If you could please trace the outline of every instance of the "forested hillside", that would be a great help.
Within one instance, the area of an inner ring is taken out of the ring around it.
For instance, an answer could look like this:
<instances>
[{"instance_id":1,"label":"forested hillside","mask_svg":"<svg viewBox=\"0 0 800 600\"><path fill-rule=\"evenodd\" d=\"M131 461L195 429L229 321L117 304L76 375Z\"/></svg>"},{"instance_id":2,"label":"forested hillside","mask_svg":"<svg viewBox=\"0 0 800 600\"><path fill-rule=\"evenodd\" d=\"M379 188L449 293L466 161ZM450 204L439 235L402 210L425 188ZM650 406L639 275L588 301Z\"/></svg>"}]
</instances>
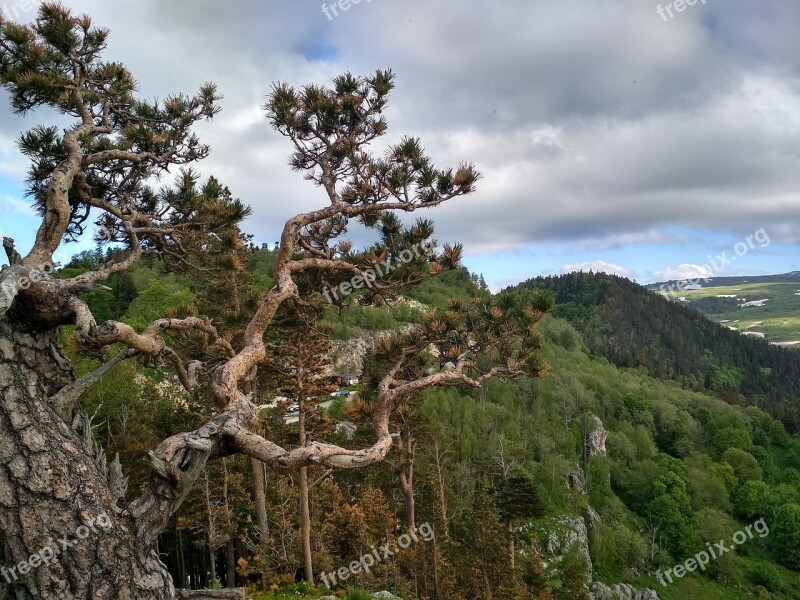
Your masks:
<instances>
[{"instance_id":1,"label":"forested hillside","mask_svg":"<svg viewBox=\"0 0 800 600\"><path fill-rule=\"evenodd\" d=\"M649 374L660 379L680 381L686 388L707 391L733 404L759 406L783 422L790 431L800 432L800 354L769 344L765 340L748 337L712 322L697 312L621 277L599 273L572 273L566 275L536 278L521 284L521 288L544 288L553 291L558 305L555 314L573 324L585 338L588 349L621 367L643 368Z\"/></svg>"},{"instance_id":2,"label":"forested hillside","mask_svg":"<svg viewBox=\"0 0 800 600\"><path fill-rule=\"evenodd\" d=\"M558 600L582 598L591 585L599 599L603 584L630 583L640 590L651 588L663 599L796 598L800 585L800 441L760 408L735 406L713 395L687 389L685 378L667 382L667 372L654 379L643 370L618 367L594 354L632 337L632 328L591 330L585 339L564 317L570 317L581 329L597 323L602 308L624 300L644 308L635 322L652 334L648 355L681 366L685 358L673 355L666 344L680 336L654 334L657 321L687 335L679 349L704 353L707 367L715 356L708 340L727 340L734 352L739 341L771 357L774 350L724 331L707 339L697 314L673 305L612 277L574 277L579 287L540 324L549 371L545 378L487 384L475 392L465 388L430 390L402 407L396 422L402 441L386 463L366 470L332 472L322 467L309 469L313 559L316 571L327 575L412 526L430 526L436 538L419 542L336 589L388 589L403 598L552 598ZM159 548L175 579L195 587L253 584L253 598L316 598L325 592L292 581L303 563L298 480L266 476L266 528L255 521L253 475L249 461L230 457L210 467L160 540ZM142 368L126 362L83 398L98 440L110 457L118 453L132 491L146 485L147 471L140 458L161 437L203 421L203 406L167 378L156 375L158 383L141 376ZM166 273L156 261L110 279L109 290L91 293L97 311L108 310L130 323L187 310L202 296L202 280L187 274ZM327 410L308 408L309 433L352 444L369 443L371 387L381 364L368 358L358 397L353 402L337 401ZM350 306L341 313L329 308L324 316L340 339L421 322L421 312L401 303L394 307ZM770 529L710 563L706 569L662 586L657 575L763 518ZM432 308L446 309L450 298L487 295L468 272L459 269L426 282L412 295ZM277 443L297 443L297 426L284 420L286 405L262 411L263 425ZM273 252L258 249L246 266L248 274L268 285ZM64 271L90 268L99 256L86 252ZM599 432L608 432L604 449L587 453L586 443ZM644 318L650 302L661 310L660 321ZM274 591L261 597L256 590Z\"/></svg>"},{"instance_id":3,"label":"forested hillside","mask_svg":"<svg viewBox=\"0 0 800 600\"><path fill-rule=\"evenodd\" d=\"M372 6L378 18L334 35L253 2L243 11L196 2L189 12L133 3L97 11L124 27L112 45L111 30L55 1L35 7L27 0L0 12L0 85L14 121L2 139L15 135L20 156L0 155L4 209L0 274L0 600L795 600L800 597L800 353L745 336L622 278L581 273L535 279L497 294L464 266L465 243L490 267L521 258L544 237L560 244L626 246L644 270L687 236L666 231L680 224L719 241L757 217L761 206L789 207L796 169L787 169L782 188L726 154L713 169L700 152L683 163L663 160L666 136L697 148L713 128L775 113L754 74L781 72L783 64L758 65L737 112L712 94L682 128L699 132L693 141L662 120L674 111L660 90L675 88L682 99L707 95L699 88L679 88L681 64L623 39L630 28L639 42L653 39L640 11L567 12L573 33L559 28L555 3L544 18L522 2L496 3L497 20L482 11L423 13L439 3ZM796 247L796 232L761 213L775 228L773 251L748 253L773 243L765 230L733 246L743 271ZM772 164L795 160L785 140L756 133L788 128L778 119L718 140L727 147L770 148ZM800 291L781 281L780 296L740 303L761 309L771 335L786 336L798 323L785 315ZM666 205L714 206L713 189L731 210L723 234L693 216L664 214ZM398 76L389 68L358 75L347 71L379 57L417 73L390 111ZM658 95L657 112L641 113L648 99L593 68L588 59L610 59L608 74L638 70L636 89ZM584 76L571 91L544 77L544 68L572 81L577 73L597 72L606 94ZM523 46L543 21L540 37L564 42L558 53ZM729 162L755 186L724 187L721 167ZM342 0L321 7L330 22L360 3ZM613 33L621 63L591 30ZM683 264L660 271L674 277L707 267ZM387 52L363 56L375 31ZM648 78L667 62L675 67L662 83ZM492 20L498 32L477 46L484 23ZM504 61L510 78L497 78L497 55L522 61ZM712 18L683 23L696 37ZM489 207L463 201L483 188ZM733 308L717 297L703 302L708 310ZM555 85L558 91L545 103L534 98ZM303 14L301 2L280 9ZM625 12L628 24L608 19Z\"/></svg>"}]
</instances>

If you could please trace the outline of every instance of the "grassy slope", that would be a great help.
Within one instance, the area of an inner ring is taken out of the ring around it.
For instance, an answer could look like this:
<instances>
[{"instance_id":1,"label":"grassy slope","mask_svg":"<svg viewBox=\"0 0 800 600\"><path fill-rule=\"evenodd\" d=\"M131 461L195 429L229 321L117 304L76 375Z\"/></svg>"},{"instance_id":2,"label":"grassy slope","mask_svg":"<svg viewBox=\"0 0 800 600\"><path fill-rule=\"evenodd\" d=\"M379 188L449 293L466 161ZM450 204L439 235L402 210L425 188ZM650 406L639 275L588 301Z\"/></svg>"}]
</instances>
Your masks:
<instances>
[{"instance_id":1,"label":"grassy slope","mask_svg":"<svg viewBox=\"0 0 800 600\"><path fill-rule=\"evenodd\" d=\"M770 300L762 307L754 307L736 308L730 311L707 316L718 322L730 321L724 324L742 331L762 332L770 342L781 342L800 341L800 294L800 283L772 282L758 282L756 283L745 283L715 287L705 287L699 290L689 290L680 292L680 296L685 296L690 302L694 299L734 294L748 301L766 299Z\"/></svg>"}]
</instances>

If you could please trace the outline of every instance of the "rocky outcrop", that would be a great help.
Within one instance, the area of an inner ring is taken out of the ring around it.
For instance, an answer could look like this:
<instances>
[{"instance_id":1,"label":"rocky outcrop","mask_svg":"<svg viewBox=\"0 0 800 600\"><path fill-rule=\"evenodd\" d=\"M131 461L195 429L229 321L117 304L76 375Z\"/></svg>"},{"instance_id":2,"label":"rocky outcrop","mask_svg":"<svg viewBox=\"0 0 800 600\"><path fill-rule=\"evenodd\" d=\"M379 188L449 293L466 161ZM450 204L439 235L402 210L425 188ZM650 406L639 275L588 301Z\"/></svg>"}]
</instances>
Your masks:
<instances>
[{"instance_id":1,"label":"rocky outcrop","mask_svg":"<svg viewBox=\"0 0 800 600\"><path fill-rule=\"evenodd\" d=\"M584 563L586 580L591 582L592 576L592 564L589 549L588 531L584 518L563 516L552 520L553 526L548 536L546 547L548 553L554 557L554 562L559 560L570 551L576 551Z\"/></svg>"},{"instance_id":2,"label":"rocky outcrop","mask_svg":"<svg viewBox=\"0 0 800 600\"><path fill-rule=\"evenodd\" d=\"M609 433L604 427L602 422L598 416L590 415L590 427L587 433L584 443L584 458L591 458L597 456L607 456L606 443Z\"/></svg>"},{"instance_id":3,"label":"rocky outcrop","mask_svg":"<svg viewBox=\"0 0 800 600\"><path fill-rule=\"evenodd\" d=\"M357 430L357 426L349 421L338 422L334 427L334 430L336 433L344 435L348 440L352 440L354 437Z\"/></svg>"},{"instance_id":4,"label":"rocky outcrop","mask_svg":"<svg viewBox=\"0 0 800 600\"><path fill-rule=\"evenodd\" d=\"M601 519L600 515L589 505L584 512L584 520L588 530L590 532L600 523Z\"/></svg>"},{"instance_id":5,"label":"rocky outcrop","mask_svg":"<svg viewBox=\"0 0 800 600\"><path fill-rule=\"evenodd\" d=\"M566 484L569 489L575 489L582 494L586 494L586 484L584 471L579 467L577 465L575 470L566 474Z\"/></svg>"},{"instance_id":6,"label":"rocky outcrop","mask_svg":"<svg viewBox=\"0 0 800 600\"><path fill-rule=\"evenodd\" d=\"M653 589L647 589L641 592L635 588L627 584L618 584L610 587L600 583L593 583L590 593L592 600L660 600L658 595Z\"/></svg>"},{"instance_id":7,"label":"rocky outcrop","mask_svg":"<svg viewBox=\"0 0 800 600\"><path fill-rule=\"evenodd\" d=\"M385 336L403 332L411 331L416 325L411 324L395 330L371 332L366 332L348 340L331 340L332 347L329 356L327 375L345 371L350 372L363 372L363 365L366 355L373 350L375 342Z\"/></svg>"}]
</instances>

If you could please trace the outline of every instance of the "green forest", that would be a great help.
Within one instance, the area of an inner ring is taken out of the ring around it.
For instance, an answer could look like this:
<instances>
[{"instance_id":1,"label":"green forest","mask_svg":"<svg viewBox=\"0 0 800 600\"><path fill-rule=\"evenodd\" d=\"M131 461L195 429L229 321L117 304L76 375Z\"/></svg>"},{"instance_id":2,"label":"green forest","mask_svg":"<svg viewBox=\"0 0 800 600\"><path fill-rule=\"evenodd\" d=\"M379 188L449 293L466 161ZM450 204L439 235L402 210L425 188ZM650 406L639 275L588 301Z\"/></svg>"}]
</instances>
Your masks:
<instances>
[{"instance_id":1,"label":"green forest","mask_svg":"<svg viewBox=\"0 0 800 600\"><path fill-rule=\"evenodd\" d=\"M764 368L798 367L796 355L731 333L633 283L608 276L578 274L554 280L534 280L524 286L550 290L560 301L540 325L549 372L542 378L489 383L474 391L456 388L426 391L404 408L397 422L412 449L371 470L349 473L310 468L312 541L315 568L328 574L395 536L409 524L399 477L413 466L415 522L431 524L436 543L422 542L393 557L394 562L354 577L344 589L387 589L403 598L472 598L483 589L494 598L583 598L593 581L654 589L662 599L796 598L800 583L800 442L785 411L742 386L744 377L721 378L737 369L708 360L726 355L715 344L726 339L732 356L763 354ZM229 459L210 470L158 542L174 575L204 586L253 584L254 598L317 598L326 592L293 581L301 560L297 485L281 477L271 476L266 482L269 538L260 538L252 516L252 473L246 460ZM131 362L116 368L83 399L107 455L119 453L132 490L146 484L147 474L139 456L165 435L203 421L192 399L168 378L147 378ZM136 324L195 303L202 283L194 277L161 272L158 264L144 265L109 281L110 290L92 293L92 311ZM369 332L397 329L423 321L419 311L400 304L379 308L352 305L323 314L334 338L347 339ZM409 292L409 297L434 309L446 309L451 301L488 294L477 276L460 269L444 273ZM763 518L770 535L757 535L699 571L664 587L655 576ZM708 370L679 373L682 352L675 353L667 337L648 339L639 321L635 338L629 328L591 330L600 320L598 308L627 307L614 323L629 323L635 314L646 315L666 331L707 360L689 361ZM356 403L337 402L327 410L312 410L315 432L337 431L337 421L358 424L353 441L369 439L369 365ZM273 440L297 441L297 427L283 422L284 406L261 412ZM258 248L245 267L254 279L268 285L274 252ZM599 426L608 431L605 454L588 457L585 441ZM65 274L98 267L99 253L89 251L66 266ZM637 341L623 357L607 350L619 338ZM647 368L672 358L674 377ZM568 535L575 522L585 522L585 539ZM792 406L785 389L775 383L774 392ZM640 309L652 303L661 313ZM645 354L649 362L628 363Z\"/></svg>"}]
</instances>

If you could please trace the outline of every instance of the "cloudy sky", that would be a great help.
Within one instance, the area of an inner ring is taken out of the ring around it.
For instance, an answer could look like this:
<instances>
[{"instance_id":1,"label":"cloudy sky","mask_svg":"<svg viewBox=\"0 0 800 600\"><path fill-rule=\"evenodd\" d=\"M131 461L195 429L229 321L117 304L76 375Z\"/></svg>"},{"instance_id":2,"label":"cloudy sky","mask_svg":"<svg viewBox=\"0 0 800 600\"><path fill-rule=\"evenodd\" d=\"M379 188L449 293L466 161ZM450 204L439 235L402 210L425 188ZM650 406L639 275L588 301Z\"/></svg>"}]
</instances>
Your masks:
<instances>
[{"instance_id":1,"label":"cloudy sky","mask_svg":"<svg viewBox=\"0 0 800 600\"><path fill-rule=\"evenodd\" d=\"M213 152L198 168L221 178L255 213L245 227L260 242L274 242L283 222L294 213L320 206L325 197L287 167L289 143L270 129L261 108L273 82L322 83L345 71L363 75L388 66L397 73L397 86L387 113L390 127L385 144L405 135L419 136L438 166L473 161L484 175L475 194L433 211L439 241L463 241L469 269L483 274L494 289L537 275L592 268L622 274L644 283L684 277L800 271L800 3L796 0L700 0L678 13L671 1L631 0L365 0L351 5L313 0L136 0L69 0L65 3L113 30L106 58L127 63L147 98L196 90L205 80L217 83L224 97L221 115L198 130ZM0 230L29 249L36 224L22 191L26 165L13 142L21 131L56 117L43 111L22 118L9 114L7 96L0 92ZM5 0L4 13L25 22L35 18L35 3ZM63 260L77 249L68 245L59 255Z\"/></svg>"}]
</instances>

